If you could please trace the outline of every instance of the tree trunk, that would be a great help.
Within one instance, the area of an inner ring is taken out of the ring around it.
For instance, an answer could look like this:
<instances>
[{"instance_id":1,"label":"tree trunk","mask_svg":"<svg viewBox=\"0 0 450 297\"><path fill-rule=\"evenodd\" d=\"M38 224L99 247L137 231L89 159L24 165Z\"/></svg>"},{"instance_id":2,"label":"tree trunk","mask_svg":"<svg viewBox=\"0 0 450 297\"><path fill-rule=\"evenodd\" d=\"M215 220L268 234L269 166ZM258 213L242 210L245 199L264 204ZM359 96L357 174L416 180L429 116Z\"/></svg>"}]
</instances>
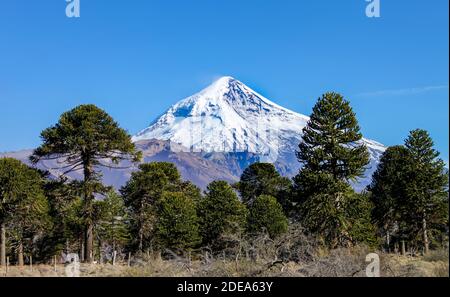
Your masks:
<instances>
[{"instance_id":1,"label":"tree trunk","mask_svg":"<svg viewBox=\"0 0 450 297\"><path fill-rule=\"evenodd\" d=\"M387 248L387 252L390 253L390 233L388 230L386 233L386 240Z\"/></svg>"},{"instance_id":2,"label":"tree trunk","mask_svg":"<svg viewBox=\"0 0 450 297\"><path fill-rule=\"evenodd\" d=\"M93 237L93 224L90 222L88 222L86 228L85 250L85 258L87 263L93 263L93 242L94 238Z\"/></svg>"},{"instance_id":3,"label":"tree trunk","mask_svg":"<svg viewBox=\"0 0 450 297\"><path fill-rule=\"evenodd\" d=\"M429 242L427 228L427 223L425 215L425 212L424 215L422 222L423 235L424 249L424 254L427 254L429 251Z\"/></svg>"},{"instance_id":4,"label":"tree trunk","mask_svg":"<svg viewBox=\"0 0 450 297\"><path fill-rule=\"evenodd\" d=\"M406 254L406 247L405 242L406 241L402 240L401 245L401 252L402 256L405 256Z\"/></svg>"},{"instance_id":5,"label":"tree trunk","mask_svg":"<svg viewBox=\"0 0 450 297\"><path fill-rule=\"evenodd\" d=\"M23 267L24 265L24 259L23 246L23 242L20 240L18 248L18 263L19 267Z\"/></svg>"},{"instance_id":6,"label":"tree trunk","mask_svg":"<svg viewBox=\"0 0 450 297\"><path fill-rule=\"evenodd\" d=\"M0 228L0 240L1 244L0 251L0 266L5 266L6 264L6 228L5 223L1 223Z\"/></svg>"},{"instance_id":7,"label":"tree trunk","mask_svg":"<svg viewBox=\"0 0 450 297\"><path fill-rule=\"evenodd\" d=\"M86 219L85 242L85 262L89 263L93 263L93 249L94 243L93 245L94 238L93 234L92 209L92 203L94 199L94 196L90 187L89 183L92 182L93 171L91 161L89 156L84 156L84 188L85 186L84 193L84 201L86 208Z\"/></svg>"}]
</instances>

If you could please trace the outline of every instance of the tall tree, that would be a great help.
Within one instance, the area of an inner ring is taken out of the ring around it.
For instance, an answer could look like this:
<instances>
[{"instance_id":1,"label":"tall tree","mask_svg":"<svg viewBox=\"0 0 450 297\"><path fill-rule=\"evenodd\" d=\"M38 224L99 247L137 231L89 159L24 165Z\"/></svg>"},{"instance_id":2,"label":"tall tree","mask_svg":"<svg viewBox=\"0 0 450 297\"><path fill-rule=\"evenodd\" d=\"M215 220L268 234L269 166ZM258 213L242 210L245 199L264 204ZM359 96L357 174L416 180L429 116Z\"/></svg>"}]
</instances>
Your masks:
<instances>
[{"instance_id":1,"label":"tall tree","mask_svg":"<svg viewBox=\"0 0 450 297\"><path fill-rule=\"evenodd\" d=\"M126 246L130 239L129 226L129 218L123 198L113 190L110 190L107 194L105 200L98 201L98 207L99 215L98 220L95 225L97 230L98 237L101 244L107 244L111 247L112 252L119 250ZM103 248L100 244L99 248Z\"/></svg>"},{"instance_id":2,"label":"tall tree","mask_svg":"<svg viewBox=\"0 0 450 297\"><path fill-rule=\"evenodd\" d=\"M405 145L410 154L411 160L411 170L406 190L407 194L407 205L409 212L420 224L418 229L421 233L424 252L428 254L429 248L429 225L430 221L435 215L438 210L442 208L442 205L448 203L448 176L445 172L445 165L442 159L439 158L439 152L434 149L434 144L428 132L424 130L418 129L410 132L409 137L405 140Z\"/></svg>"},{"instance_id":3,"label":"tall tree","mask_svg":"<svg viewBox=\"0 0 450 297\"><path fill-rule=\"evenodd\" d=\"M13 236L19 266L24 266L24 252L26 251L33 254L33 255L36 260L40 256L34 243L42 239L46 233L51 231L52 225L52 221L49 212L49 204L42 187L36 187L36 191L34 193L18 202L14 209L14 213L8 221L8 233ZM38 175L30 169L29 174L35 176L30 178L30 182L39 182ZM42 178L41 180L41 186L43 183Z\"/></svg>"},{"instance_id":4,"label":"tall tree","mask_svg":"<svg viewBox=\"0 0 450 297\"><path fill-rule=\"evenodd\" d=\"M362 135L355 114L347 101L339 94L335 93L326 93L321 97L313 108L313 112L307 125L303 130L303 140L300 144L297 154L298 160L303 164L304 168L311 171L331 174L334 180L350 180L362 176L369 161L369 154L365 145L361 144Z\"/></svg>"},{"instance_id":5,"label":"tall tree","mask_svg":"<svg viewBox=\"0 0 450 297\"><path fill-rule=\"evenodd\" d=\"M404 227L405 227L403 214L408 211L405 207L406 198L406 194L405 190L409 181L409 174L411 162L409 151L403 146L394 146L388 148L383 154L378 165L377 169L373 175L371 184L367 188L371 194L370 196L374 206L372 213L372 219L379 229L380 235L385 239L385 243L388 250L394 242L394 237L404 239L405 233Z\"/></svg>"},{"instance_id":6,"label":"tall tree","mask_svg":"<svg viewBox=\"0 0 450 297\"><path fill-rule=\"evenodd\" d=\"M138 161L140 156L126 131L120 128L118 124L104 111L93 105L82 105L62 114L57 124L44 130L41 134L43 144L35 150L31 158L32 163L37 163L42 160L58 160L64 164L59 169L64 170L64 175L74 171L83 171L83 201L85 205L85 220L86 224L85 237L85 253L87 262L93 262L93 221L92 223L94 194L98 188L100 178L99 167L117 168L120 162L124 160Z\"/></svg>"},{"instance_id":7,"label":"tall tree","mask_svg":"<svg viewBox=\"0 0 450 297\"><path fill-rule=\"evenodd\" d=\"M156 232L155 232L158 244L162 247L183 251L195 247L200 241L198 219L194 200L190 197L181 192L165 192L157 203L157 213Z\"/></svg>"},{"instance_id":8,"label":"tall tree","mask_svg":"<svg viewBox=\"0 0 450 297\"><path fill-rule=\"evenodd\" d=\"M203 239L203 243L207 245L212 245L217 248L221 248L223 242L222 240L224 236L241 232L245 227L248 212L245 206L238 198L232 187L226 181L214 181L208 185L205 197L201 200L198 213L200 220L200 231Z\"/></svg>"},{"instance_id":9,"label":"tall tree","mask_svg":"<svg viewBox=\"0 0 450 297\"><path fill-rule=\"evenodd\" d=\"M300 211L299 215L305 225L310 231L317 232L332 247L352 240L350 231L351 221L345 208L353 192L349 185L350 181L362 176L369 161L369 154L365 145L361 143L362 135L355 114L349 104L339 93L326 93L321 97L313 108L313 112L307 125L303 130L303 141L299 144L298 159L303 166L300 172L294 179L294 196Z\"/></svg>"},{"instance_id":10,"label":"tall tree","mask_svg":"<svg viewBox=\"0 0 450 297\"><path fill-rule=\"evenodd\" d=\"M130 210L133 228L132 232L135 236L135 242L138 250L142 252L144 248L149 248L152 242L152 238L154 234L156 221L156 205L164 193L169 192L182 192L198 201L200 194L198 188L187 182L183 182L179 173L175 165L167 162L154 162L139 165L139 171L133 172L131 178L127 183L120 191L124 199L126 205Z\"/></svg>"},{"instance_id":11,"label":"tall tree","mask_svg":"<svg viewBox=\"0 0 450 297\"><path fill-rule=\"evenodd\" d=\"M10 158L0 158L0 224L1 228L0 245L0 264L5 266L6 260L6 229L8 221L12 221L14 213L26 219L38 219L36 213L32 211L41 206L39 202L45 199L42 188L43 182L42 173L30 168L18 160ZM15 220L15 225L21 233L23 231L19 222ZM29 218L25 217L27 213L32 216Z\"/></svg>"}]
</instances>

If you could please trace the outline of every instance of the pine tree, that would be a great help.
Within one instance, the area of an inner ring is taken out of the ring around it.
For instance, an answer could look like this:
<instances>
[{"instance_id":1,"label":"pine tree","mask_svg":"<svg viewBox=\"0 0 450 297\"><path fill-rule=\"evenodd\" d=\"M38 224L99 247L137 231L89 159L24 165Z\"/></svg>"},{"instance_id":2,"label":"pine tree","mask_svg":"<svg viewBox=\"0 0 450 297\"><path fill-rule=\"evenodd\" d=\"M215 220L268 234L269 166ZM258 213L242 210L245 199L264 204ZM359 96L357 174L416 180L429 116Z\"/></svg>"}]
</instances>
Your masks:
<instances>
[{"instance_id":1,"label":"pine tree","mask_svg":"<svg viewBox=\"0 0 450 297\"><path fill-rule=\"evenodd\" d=\"M248 220L248 229L250 233L254 233L267 232L270 237L274 238L277 236L286 232L288 227L288 221L286 217L283 212L282 206L278 202L275 197L267 195L260 195L254 202L250 207L249 215Z\"/></svg>"},{"instance_id":2,"label":"pine tree","mask_svg":"<svg viewBox=\"0 0 450 297\"><path fill-rule=\"evenodd\" d=\"M438 158L439 154L433 147L433 141L425 130L413 130L403 146L390 147L383 155L377 170L374 174L372 183L369 188L374 204L373 218L386 238L387 247L393 242L390 236L394 235L396 240L406 240L414 246L417 242L422 242L424 254L429 251L430 242L446 232L448 221L448 175L445 170L443 161ZM397 234L393 233L395 229Z\"/></svg>"},{"instance_id":3,"label":"pine tree","mask_svg":"<svg viewBox=\"0 0 450 297\"><path fill-rule=\"evenodd\" d=\"M405 209L406 195L405 189L410 181L409 176L411 161L409 151L403 146L394 146L388 148L383 154L378 165L377 169L373 175L371 185L367 186L374 206L372 213L372 218L375 224L378 226L380 235L384 238L388 251L395 240L400 240L405 239L406 233L405 227L406 227L404 214L409 210Z\"/></svg>"},{"instance_id":4,"label":"pine tree","mask_svg":"<svg viewBox=\"0 0 450 297\"><path fill-rule=\"evenodd\" d=\"M179 173L175 165L171 163L161 162L153 162L155 163L140 164L139 171L133 172L131 178L127 183L120 191L124 199L126 205L130 210L131 219L133 224L132 232L136 241L137 250L141 252L146 248L150 247L156 220L156 204L165 192L179 192L183 190L183 184ZM192 187L190 187L185 184L186 188L193 191Z\"/></svg>"},{"instance_id":5,"label":"pine tree","mask_svg":"<svg viewBox=\"0 0 450 297\"><path fill-rule=\"evenodd\" d=\"M92 262L93 246L93 224L92 220L94 196L95 191L100 189L99 182L100 175L98 171L98 167L116 168L120 161L129 160L136 161L140 159L140 154L136 151L129 135L104 111L93 105L82 105L62 114L57 124L44 130L41 134L43 144L35 150L30 160L34 163L44 160L52 160L56 159L64 161L64 165L59 168L64 170L64 174L75 171L83 170L83 199L85 211L85 221L86 225L85 236L85 252L87 262ZM104 161L111 160L112 166Z\"/></svg>"},{"instance_id":6,"label":"pine tree","mask_svg":"<svg viewBox=\"0 0 450 297\"><path fill-rule=\"evenodd\" d=\"M51 257L61 252L70 253L81 248L83 231L85 228L83 217L83 202L80 196L79 183L75 181L71 182L67 182L66 178L58 180L47 180L44 186L45 194L49 202L49 214L51 218L53 227L51 231L46 233L44 237L41 241L40 249L43 256Z\"/></svg>"},{"instance_id":7,"label":"pine tree","mask_svg":"<svg viewBox=\"0 0 450 297\"><path fill-rule=\"evenodd\" d=\"M37 243L42 240L46 233L51 231L52 227L52 221L49 212L49 204L47 198L44 194L42 187L36 187L36 191L32 194L19 202L14 208L14 212L7 224L8 228L8 233L13 239L17 256L17 260L20 267L24 265L24 253L33 254L34 258L38 260L41 255ZM29 174L34 175L34 177L30 177L30 182L35 182L39 181L39 174L30 169ZM41 180L41 186L43 183L42 178Z\"/></svg>"},{"instance_id":8,"label":"pine tree","mask_svg":"<svg viewBox=\"0 0 450 297\"><path fill-rule=\"evenodd\" d=\"M122 197L112 190L107 193L107 194L105 199L98 202L99 214L98 222L96 224L96 228L100 244L99 248L102 248L103 243L109 245L113 251L122 250L130 240L129 225L129 220L127 211Z\"/></svg>"},{"instance_id":9,"label":"pine tree","mask_svg":"<svg viewBox=\"0 0 450 297\"><path fill-rule=\"evenodd\" d=\"M155 234L158 243L161 247L173 249L180 251L188 250L196 246L200 241L198 220L195 203L193 199L181 192L165 192L157 203L157 212L156 230Z\"/></svg>"},{"instance_id":10,"label":"pine tree","mask_svg":"<svg viewBox=\"0 0 450 297\"><path fill-rule=\"evenodd\" d=\"M342 180L346 181L362 176L369 161L369 154L365 145L360 144L362 137L358 123L355 114L347 101L340 95L336 93L326 93L318 101L314 107L313 112L307 125L303 130L303 140L300 144L297 154L298 160L303 164L304 168L313 172L318 172L331 174L334 180Z\"/></svg>"},{"instance_id":11,"label":"pine tree","mask_svg":"<svg viewBox=\"0 0 450 297\"><path fill-rule=\"evenodd\" d=\"M445 166L443 161L439 157L439 152L433 148L434 144L427 131L419 129L411 131L405 143L405 145L409 152L411 159L411 169L409 179L406 190L407 199L406 206L412 220L416 223L417 229L421 234L424 253L428 253L429 249L430 239L429 229L431 221L436 218L436 214L448 203L448 176L445 172Z\"/></svg>"},{"instance_id":12,"label":"pine tree","mask_svg":"<svg viewBox=\"0 0 450 297\"><path fill-rule=\"evenodd\" d=\"M0 260L0 264L5 266L6 260L6 230L8 222L12 228L13 227L18 235L19 242L23 245L23 236L25 231L31 231L32 226L28 224L44 224L44 216L47 210L46 206L47 202L43 190L43 178L42 173L29 167L17 160L9 158L0 158L0 223L1 229Z\"/></svg>"},{"instance_id":13,"label":"pine tree","mask_svg":"<svg viewBox=\"0 0 450 297\"><path fill-rule=\"evenodd\" d=\"M354 113L349 103L340 95L336 93L326 93L321 97L313 108L313 112L307 125L303 130L303 140L299 145L297 157L303 167L299 173L294 179L293 195L299 209L298 215L307 229L318 234L332 247L354 241L351 235L351 221L345 208L348 201L354 193L349 185L349 181L354 180L363 175L365 168L369 161L369 154L365 145L361 144L362 135Z\"/></svg>"},{"instance_id":14,"label":"pine tree","mask_svg":"<svg viewBox=\"0 0 450 297\"><path fill-rule=\"evenodd\" d=\"M286 211L290 210L288 197L291 186L291 183L289 179L281 176L276 170L274 165L269 163L254 163L244 170L239 182L235 186L239 192L243 202L248 205L251 205L256 198L262 195L269 195L275 197L283 206Z\"/></svg>"},{"instance_id":15,"label":"pine tree","mask_svg":"<svg viewBox=\"0 0 450 297\"><path fill-rule=\"evenodd\" d=\"M222 248L224 236L240 233L245 227L247 216L247 210L243 203L239 201L238 197L231 186L226 181L214 181L208 185L205 197L201 200L198 213L200 220L200 230L204 245L211 245L218 249Z\"/></svg>"}]
</instances>

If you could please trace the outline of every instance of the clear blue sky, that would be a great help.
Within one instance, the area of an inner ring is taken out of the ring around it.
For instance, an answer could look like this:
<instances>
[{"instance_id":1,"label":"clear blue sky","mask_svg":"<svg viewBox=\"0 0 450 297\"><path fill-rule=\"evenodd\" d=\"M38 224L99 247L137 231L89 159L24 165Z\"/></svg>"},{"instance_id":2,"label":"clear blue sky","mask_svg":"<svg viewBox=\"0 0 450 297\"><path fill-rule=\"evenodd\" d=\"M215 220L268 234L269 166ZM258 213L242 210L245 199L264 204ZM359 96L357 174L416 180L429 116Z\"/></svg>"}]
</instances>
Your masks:
<instances>
[{"instance_id":1,"label":"clear blue sky","mask_svg":"<svg viewBox=\"0 0 450 297\"><path fill-rule=\"evenodd\" d=\"M105 109L132 134L141 130L173 103L199 90L221 75L232 75L277 103L300 113L309 114L317 98L326 91L340 91L351 103L357 113L364 135L388 145L401 144L411 129L420 127L430 131L443 158L448 162L449 80L448 0L381 0L381 19L370 19L365 17L365 0L136 0L81 0L81 19L70 19L65 16L65 0L36 0L32 1L0 0L0 152L34 147L39 144L39 132L56 122L61 113L81 103L93 103Z\"/></svg>"}]
</instances>

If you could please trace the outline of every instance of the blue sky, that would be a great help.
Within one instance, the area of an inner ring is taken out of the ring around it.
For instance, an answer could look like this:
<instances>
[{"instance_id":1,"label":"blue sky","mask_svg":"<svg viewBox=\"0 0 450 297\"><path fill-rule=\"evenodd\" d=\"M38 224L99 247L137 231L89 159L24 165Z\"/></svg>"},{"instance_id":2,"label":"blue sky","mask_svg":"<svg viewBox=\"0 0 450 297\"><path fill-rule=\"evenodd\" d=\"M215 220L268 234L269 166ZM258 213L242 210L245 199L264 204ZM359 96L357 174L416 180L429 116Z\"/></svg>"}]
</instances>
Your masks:
<instances>
[{"instance_id":1,"label":"blue sky","mask_svg":"<svg viewBox=\"0 0 450 297\"><path fill-rule=\"evenodd\" d=\"M364 136L391 145L402 143L410 130L420 127L429 130L443 158L448 162L448 124L449 120L448 57L448 0L381 0L381 18L371 19L365 17L365 0L136 0L81 0L81 18L71 20L65 16L65 0L40 0L32 1L0 0L0 152L34 147L39 144L39 132L56 122L61 113L81 103L93 103L105 109L132 134L144 128L156 117L177 101L198 91L223 74L233 76L279 104L303 114L309 114L317 98L326 91L339 91L350 101L357 114Z\"/></svg>"}]
</instances>

